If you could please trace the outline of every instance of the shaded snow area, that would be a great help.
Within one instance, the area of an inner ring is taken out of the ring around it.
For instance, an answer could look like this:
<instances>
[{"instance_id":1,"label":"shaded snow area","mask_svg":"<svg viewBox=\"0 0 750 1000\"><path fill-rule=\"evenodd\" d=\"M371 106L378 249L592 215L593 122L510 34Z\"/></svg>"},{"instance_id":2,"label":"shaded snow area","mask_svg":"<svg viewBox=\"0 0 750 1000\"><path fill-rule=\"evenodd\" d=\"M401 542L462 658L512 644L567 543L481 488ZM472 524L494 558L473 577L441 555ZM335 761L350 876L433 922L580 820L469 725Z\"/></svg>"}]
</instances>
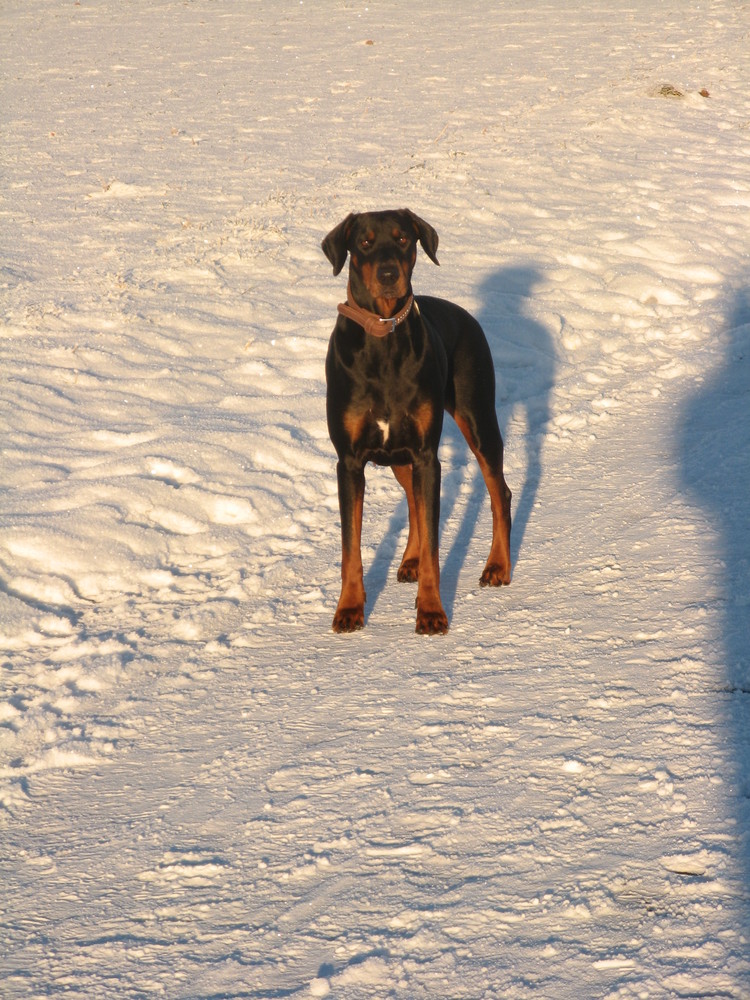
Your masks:
<instances>
[{"instance_id":1,"label":"shaded snow area","mask_svg":"<svg viewBox=\"0 0 750 1000\"><path fill-rule=\"evenodd\" d=\"M0 340L0 994L11 997L423 999L750 998L750 5L739 0L446 3L442 0L293 2L28 2L2 4ZM493 351L513 513L513 585L485 591L477 583L490 545L490 507L478 469L451 420L443 431L441 535L442 594L452 629L445 638L414 635L414 586L395 581L406 534L406 500L388 469L368 467L364 536L366 629L350 636L330 630L340 584L340 535L334 454L325 425L324 356L347 276L333 277L319 240L350 211L407 206L440 234L440 269L419 252L414 289L460 302L482 321Z\"/></svg>"}]
</instances>

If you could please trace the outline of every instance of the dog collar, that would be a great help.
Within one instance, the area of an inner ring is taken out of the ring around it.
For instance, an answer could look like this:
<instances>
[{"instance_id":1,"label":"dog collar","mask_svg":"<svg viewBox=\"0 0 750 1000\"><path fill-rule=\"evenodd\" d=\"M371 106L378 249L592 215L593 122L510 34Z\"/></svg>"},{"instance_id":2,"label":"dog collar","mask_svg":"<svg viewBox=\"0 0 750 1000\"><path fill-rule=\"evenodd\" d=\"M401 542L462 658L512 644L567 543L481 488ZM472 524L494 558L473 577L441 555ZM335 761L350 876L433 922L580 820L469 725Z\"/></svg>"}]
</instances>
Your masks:
<instances>
[{"instance_id":1,"label":"dog collar","mask_svg":"<svg viewBox=\"0 0 750 1000\"><path fill-rule=\"evenodd\" d=\"M355 304L351 305L349 301L353 299L350 286L347 290L347 302L338 304L338 313L352 320L363 328L367 333L381 338L395 331L396 327L404 322L408 316L414 304L414 296L410 295L404 308L399 314L393 317L384 318Z\"/></svg>"}]
</instances>

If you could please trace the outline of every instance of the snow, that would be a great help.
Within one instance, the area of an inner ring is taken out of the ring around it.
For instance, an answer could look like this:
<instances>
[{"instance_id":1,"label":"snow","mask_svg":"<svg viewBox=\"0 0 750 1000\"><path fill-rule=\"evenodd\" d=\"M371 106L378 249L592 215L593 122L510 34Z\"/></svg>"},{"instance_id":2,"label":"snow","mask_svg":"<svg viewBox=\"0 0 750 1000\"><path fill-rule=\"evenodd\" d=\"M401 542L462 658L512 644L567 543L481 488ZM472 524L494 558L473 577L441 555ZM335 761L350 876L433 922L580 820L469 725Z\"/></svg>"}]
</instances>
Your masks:
<instances>
[{"instance_id":1,"label":"snow","mask_svg":"<svg viewBox=\"0 0 750 1000\"><path fill-rule=\"evenodd\" d=\"M211 997L610 998L750 996L750 848L749 831L750 375L750 96L747 83L748 5L727 0L602 5L591 0L489 4L403 3L40 2L3 6L0 307L2 484L0 488L0 820L2 827L0 989L6 997ZM365 512L366 629L349 637L331 633L340 557L334 457L325 426L323 359L346 277L333 278L318 243L350 210L408 206L438 229L441 267L419 258L415 290L460 301L484 323L495 359L508 482L514 492L513 585L495 593L477 586L490 540L489 506L477 468L452 423L443 438L442 595L452 628L445 638L414 635L413 589L394 580L406 529L405 500L387 469L369 470Z\"/></svg>"}]
</instances>

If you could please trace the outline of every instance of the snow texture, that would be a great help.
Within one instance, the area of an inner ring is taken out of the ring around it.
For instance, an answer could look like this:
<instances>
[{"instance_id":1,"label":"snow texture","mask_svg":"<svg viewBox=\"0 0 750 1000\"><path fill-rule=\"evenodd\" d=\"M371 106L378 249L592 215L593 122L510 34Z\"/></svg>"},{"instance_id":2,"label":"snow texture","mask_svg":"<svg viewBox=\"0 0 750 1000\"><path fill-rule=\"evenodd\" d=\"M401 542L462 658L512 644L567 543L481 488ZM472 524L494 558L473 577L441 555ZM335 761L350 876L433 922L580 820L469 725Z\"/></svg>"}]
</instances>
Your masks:
<instances>
[{"instance_id":1,"label":"snow texture","mask_svg":"<svg viewBox=\"0 0 750 1000\"><path fill-rule=\"evenodd\" d=\"M243 998L545 998L750 997L750 625L750 7L736 0L475 2L296 2L29 2L3 5L0 306L0 665L0 992L7 997ZM490 538L490 510L478 469L452 423L442 438L441 587L452 630L445 638L414 635L413 587L394 580L406 533L406 502L388 469L369 469L365 511L366 629L348 637L331 633L341 557L334 456L325 425L324 355L346 275L334 279L318 243L349 211L409 206L441 235L440 268L419 257L415 290L459 301L483 322L494 354L508 481L514 493L513 585L496 593L477 586Z\"/></svg>"}]
</instances>

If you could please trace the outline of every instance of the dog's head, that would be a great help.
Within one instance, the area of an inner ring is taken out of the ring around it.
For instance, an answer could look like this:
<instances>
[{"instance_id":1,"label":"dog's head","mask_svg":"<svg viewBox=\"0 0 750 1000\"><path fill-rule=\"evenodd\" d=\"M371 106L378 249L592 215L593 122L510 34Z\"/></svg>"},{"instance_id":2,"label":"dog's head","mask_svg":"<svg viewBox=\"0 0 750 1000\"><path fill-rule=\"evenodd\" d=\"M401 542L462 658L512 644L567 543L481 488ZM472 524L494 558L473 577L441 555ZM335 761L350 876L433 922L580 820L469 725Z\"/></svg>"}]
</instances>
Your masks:
<instances>
[{"instance_id":1,"label":"dog's head","mask_svg":"<svg viewBox=\"0 0 750 1000\"><path fill-rule=\"evenodd\" d=\"M321 244L323 251L333 266L333 274L338 275L350 255L350 287L359 304L369 308L375 300L399 300L409 295L411 290L411 275L416 259L416 243L420 243L424 251L435 264L439 264L437 257L438 236L434 228L408 209L349 215L325 237Z\"/></svg>"}]
</instances>

